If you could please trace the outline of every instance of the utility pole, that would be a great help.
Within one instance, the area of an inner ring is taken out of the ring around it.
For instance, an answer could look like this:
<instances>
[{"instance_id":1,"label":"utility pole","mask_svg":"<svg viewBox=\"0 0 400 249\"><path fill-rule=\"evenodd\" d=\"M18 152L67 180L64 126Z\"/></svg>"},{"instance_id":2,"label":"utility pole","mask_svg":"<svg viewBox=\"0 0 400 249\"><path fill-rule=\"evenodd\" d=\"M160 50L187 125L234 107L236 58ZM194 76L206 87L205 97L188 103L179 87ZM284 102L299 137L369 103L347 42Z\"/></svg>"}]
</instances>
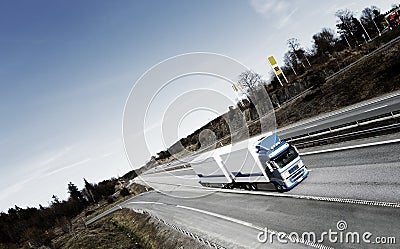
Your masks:
<instances>
[{"instance_id":1,"label":"utility pole","mask_svg":"<svg viewBox=\"0 0 400 249\"><path fill-rule=\"evenodd\" d=\"M342 34L342 35L346 41L348 45L350 48L351 49L352 48L350 44L345 35L346 34Z\"/></svg>"},{"instance_id":2,"label":"utility pole","mask_svg":"<svg viewBox=\"0 0 400 249\"><path fill-rule=\"evenodd\" d=\"M297 76L297 74L294 68L292 63L290 63L290 66L296 76Z\"/></svg>"},{"instance_id":3,"label":"utility pole","mask_svg":"<svg viewBox=\"0 0 400 249\"><path fill-rule=\"evenodd\" d=\"M304 56L309 66L311 67L311 65L306 55L304 53Z\"/></svg>"},{"instance_id":4,"label":"utility pole","mask_svg":"<svg viewBox=\"0 0 400 249\"><path fill-rule=\"evenodd\" d=\"M371 19L375 26L378 32L379 36L383 35L381 33L381 32L378 27L376 23L372 17L371 18Z\"/></svg>"},{"instance_id":5,"label":"utility pole","mask_svg":"<svg viewBox=\"0 0 400 249\"><path fill-rule=\"evenodd\" d=\"M359 21L359 22L362 27L364 31L368 37L369 40L367 41L371 41L371 38L365 28L361 21Z\"/></svg>"}]
</instances>

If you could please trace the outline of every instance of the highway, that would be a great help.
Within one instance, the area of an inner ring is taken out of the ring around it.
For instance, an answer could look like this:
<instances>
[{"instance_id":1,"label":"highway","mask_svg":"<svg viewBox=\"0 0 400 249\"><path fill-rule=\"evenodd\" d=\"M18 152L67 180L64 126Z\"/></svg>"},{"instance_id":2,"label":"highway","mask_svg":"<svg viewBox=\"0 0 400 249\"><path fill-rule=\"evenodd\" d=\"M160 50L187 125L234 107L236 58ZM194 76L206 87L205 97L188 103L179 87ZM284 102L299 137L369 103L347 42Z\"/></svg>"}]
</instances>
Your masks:
<instances>
[{"instance_id":1,"label":"highway","mask_svg":"<svg viewBox=\"0 0 400 249\"><path fill-rule=\"evenodd\" d=\"M252 191L238 190L218 192L212 189L203 188L197 183L198 179L190 168L176 171L158 173L144 176L140 181L158 189L161 192L150 192L133 199L125 207L140 207L175 224L182 226L206 237L210 237L228 248L265 248L265 244L258 243L256 236L261 228L266 226L270 229L287 233L294 232L298 233L307 231L319 234L330 229L334 229L337 221L345 220L352 232L368 231L374 234L378 234L400 238L400 186L397 181L400 177L400 153L400 142L395 142L387 144L363 147L329 152L330 146L308 149L307 153L318 150L323 151L326 147L328 152L306 155L302 156L304 161L311 171L309 178L290 191L282 195L273 191ZM383 248L372 245L360 244L342 244L329 242L321 244L334 248ZM221 223L221 218L208 214L201 213L200 218L195 211L179 208L179 206L190 207L228 217L235 220ZM298 245L277 243L267 248L297 248L304 245ZM364 139L350 145L367 144L374 139ZM233 236L232 226L240 231L241 237ZM397 203L398 207L384 207L392 203ZM214 230L209 227L214 222L218 224ZM352 200L367 201L365 205ZM145 204L136 202L154 202L159 204L146 203ZM341 147L348 147L345 142Z\"/></svg>"},{"instance_id":2,"label":"highway","mask_svg":"<svg viewBox=\"0 0 400 249\"><path fill-rule=\"evenodd\" d=\"M189 231L203 241L211 241L223 248L399 248L400 240L400 178L400 133L395 134L366 138L334 144L308 148L299 150L303 160L311 171L309 177L293 189L284 193L277 193L271 185L271 191L252 191L237 189L232 190L205 188L198 183L199 179L191 168L145 174L135 179L135 183L147 185L155 189L131 199L119 205L116 209L124 207L136 210L143 210L180 230ZM359 104L292 125L279 130L280 136L291 137L392 111L400 110L400 96L394 94L388 96ZM305 235L304 240L286 243L288 234ZM263 243L257 239L263 238L265 228L268 229L271 241ZM360 236L358 242L345 237L356 234ZM329 230L342 238L328 238ZM337 227L338 223L346 222L346 228L342 230ZM271 234L279 232L282 236L281 240ZM365 241L360 237L367 233L371 235ZM381 237L389 243L385 245L376 243L382 241ZM316 236L314 240L310 233Z\"/></svg>"},{"instance_id":3,"label":"highway","mask_svg":"<svg viewBox=\"0 0 400 249\"><path fill-rule=\"evenodd\" d=\"M400 203L400 184L397 183L400 178L400 142L387 144L371 146L360 148L320 153L302 156L304 162L311 171L310 176L302 183L289 192L290 194L323 196L391 202L396 202ZM184 185L184 187L202 187L198 182L199 180L192 168L180 170L163 172L142 176L139 182L146 183L158 190L163 191L175 189L177 185ZM368 143L368 139L363 139L360 144ZM299 150L301 155L303 150ZM317 150L325 148L321 147Z\"/></svg>"}]
</instances>

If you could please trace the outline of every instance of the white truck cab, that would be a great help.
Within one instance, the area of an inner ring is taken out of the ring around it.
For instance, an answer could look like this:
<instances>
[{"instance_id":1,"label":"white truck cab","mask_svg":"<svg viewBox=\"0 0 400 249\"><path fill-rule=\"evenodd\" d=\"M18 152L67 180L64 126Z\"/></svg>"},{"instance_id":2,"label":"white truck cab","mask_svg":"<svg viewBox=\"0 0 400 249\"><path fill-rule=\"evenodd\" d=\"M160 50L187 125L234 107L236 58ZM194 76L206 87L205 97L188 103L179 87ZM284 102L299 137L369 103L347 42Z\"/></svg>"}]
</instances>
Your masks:
<instances>
[{"instance_id":1,"label":"white truck cab","mask_svg":"<svg viewBox=\"0 0 400 249\"><path fill-rule=\"evenodd\" d=\"M269 179L275 186L277 190L281 191L290 189L307 177L309 173L302 160L296 147L280 140L276 132L260 140L256 147L260 163L264 166Z\"/></svg>"}]
</instances>

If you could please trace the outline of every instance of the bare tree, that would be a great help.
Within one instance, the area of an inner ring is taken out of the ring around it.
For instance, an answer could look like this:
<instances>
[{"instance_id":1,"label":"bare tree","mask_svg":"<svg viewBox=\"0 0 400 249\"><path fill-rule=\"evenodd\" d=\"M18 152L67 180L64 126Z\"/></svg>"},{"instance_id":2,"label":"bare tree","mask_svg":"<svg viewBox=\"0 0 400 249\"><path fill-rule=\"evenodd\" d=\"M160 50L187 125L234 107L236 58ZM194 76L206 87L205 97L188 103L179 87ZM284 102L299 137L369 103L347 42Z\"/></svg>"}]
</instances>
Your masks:
<instances>
[{"instance_id":1,"label":"bare tree","mask_svg":"<svg viewBox=\"0 0 400 249\"><path fill-rule=\"evenodd\" d=\"M265 85L267 85L267 81L263 79L263 77L259 74L249 70L242 72L239 76L239 84L241 84L245 93L250 93L255 91L261 87L262 87Z\"/></svg>"},{"instance_id":2,"label":"bare tree","mask_svg":"<svg viewBox=\"0 0 400 249\"><path fill-rule=\"evenodd\" d=\"M375 6L371 6L364 9L361 13L360 21L368 31L368 32L373 33L377 34L375 35L380 35L380 28L379 28L377 23L376 23L375 19L380 16L380 10L379 8Z\"/></svg>"},{"instance_id":3,"label":"bare tree","mask_svg":"<svg viewBox=\"0 0 400 249\"><path fill-rule=\"evenodd\" d=\"M325 53L333 54L335 44L337 40L336 36L335 38L335 33L332 29L328 28L323 28L322 31L314 35L313 36L314 44L313 44L315 51L317 55L321 55Z\"/></svg>"},{"instance_id":4,"label":"bare tree","mask_svg":"<svg viewBox=\"0 0 400 249\"><path fill-rule=\"evenodd\" d=\"M363 39L364 32L360 23L354 16L354 13L348 9L341 9L336 12L335 15L338 19L336 26L338 30L338 33L344 36L349 40L358 44L361 40L362 43Z\"/></svg>"},{"instance_id":5,"label":"bare tree","mask_svg":"<svg viewBox=\"0 0 400 249\"><path fill-rule=\"evenodd\" d=\"M295 68L297 64L297 62L296 57L295 57L293 52L289 51L284 54L284 56L283 61L286 68L291 68L294 74L297 75Z\"/></svg>"},{"instance_id":6,"label":"bare tree","mask_svg":"<svg viewBox=\"0 0 400 249\"><path fill-rule=\"evenodd\" d=\"M306 68L304 63L303 62L304 58L306 60L309 66L311 66L305 54L305 50L304 49L297 38L292 38L287 40L287 44L289 48L289 50L295 58L297 63L297 64L301 64L304 68Z\"/></svg>"}]
</instances>

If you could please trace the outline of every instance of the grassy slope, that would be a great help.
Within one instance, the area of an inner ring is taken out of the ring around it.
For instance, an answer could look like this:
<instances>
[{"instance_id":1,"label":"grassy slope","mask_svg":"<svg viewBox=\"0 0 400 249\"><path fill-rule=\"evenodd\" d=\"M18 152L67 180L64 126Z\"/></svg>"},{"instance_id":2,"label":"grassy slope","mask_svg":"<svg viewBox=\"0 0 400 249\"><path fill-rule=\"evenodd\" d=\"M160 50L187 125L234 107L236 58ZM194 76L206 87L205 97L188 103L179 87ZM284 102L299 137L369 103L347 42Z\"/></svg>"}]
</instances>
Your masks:
<instances>
[{"instance_id":1,"label":"grassy slope","mask_svg":"<svg viewBox=\"0 0 400 249\"><path fill-rule=\"evenodd\" d=\"M342 73L331 79L321 86L321 89L317 89L298 99L280 109L276 113L277 122L281 126L286 125L300 120L306 118L347 106L365 100L390 92L400 89L400 42L399 42L380 52L357 64L349 70Z\"/></svg>"},{"instance_id":2,"label":"grassy slope","mask_svg":"<svg viewBox=\"0 0 400 249\"><path fill-rule=\"evenodd\" d=\"M107 249L111 248L120 249L130 248L134 249L145 248L153 249L164 248L203 248L205 247L194 240L163 224L157 221L145 214L140 214L127 209L123 209L113 213L92 224L86 228L82 220L78 219L74 220L74 233L66 233L59 236L54 242L54 248L66 249L73 248L82 248L89 249L94 248Z\"/></svg>"}]
</instances>

